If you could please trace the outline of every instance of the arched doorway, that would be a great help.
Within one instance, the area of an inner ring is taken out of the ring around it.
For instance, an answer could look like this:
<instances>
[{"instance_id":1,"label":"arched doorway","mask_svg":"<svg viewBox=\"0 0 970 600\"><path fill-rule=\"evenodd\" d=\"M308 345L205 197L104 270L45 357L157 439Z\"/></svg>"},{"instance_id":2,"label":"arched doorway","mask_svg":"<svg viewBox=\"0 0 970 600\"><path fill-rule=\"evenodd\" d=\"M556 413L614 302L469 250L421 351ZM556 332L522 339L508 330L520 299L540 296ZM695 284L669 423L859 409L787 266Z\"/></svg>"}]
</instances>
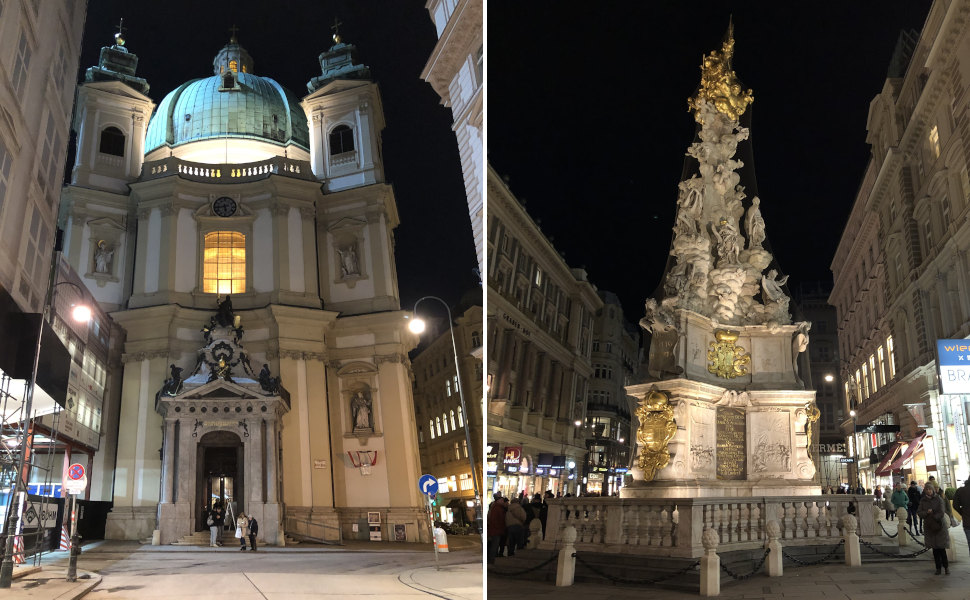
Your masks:
<instances>
[{"instance_id":1,"label":"arched doorway","mask_svg":"<svg viewBox=\"0 0 970 600\"><path fill-rule=\"evenodd\" d=\"M197 447L196 501L198 530L205 530L205 512L217 502L222 504L226 516L225 527L234 527L232 520L244 509L244 468L243 459L244 445L239 436L229 431L213 431L202 436Z\"/></svg>"}]
</instances>

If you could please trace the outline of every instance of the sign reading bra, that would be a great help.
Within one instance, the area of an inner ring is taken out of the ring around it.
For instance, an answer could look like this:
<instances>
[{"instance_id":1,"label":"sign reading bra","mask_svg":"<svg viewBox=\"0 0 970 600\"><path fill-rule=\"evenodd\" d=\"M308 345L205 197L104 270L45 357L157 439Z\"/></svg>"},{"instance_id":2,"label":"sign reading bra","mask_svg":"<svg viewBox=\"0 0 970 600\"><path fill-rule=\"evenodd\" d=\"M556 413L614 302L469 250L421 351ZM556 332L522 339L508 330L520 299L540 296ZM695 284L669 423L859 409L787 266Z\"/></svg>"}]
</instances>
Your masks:
<instances>
[{"instance_id":1,"label":"sign reading bra","mask_svg":"<svg viewBox=\"0 0 970 600\"><path fill-rule=\"evenodd\" d=\"M746 480L746 414L744 408L726 407L716 408L716 476L718 480Z\"/></svg>"}]
</instances>

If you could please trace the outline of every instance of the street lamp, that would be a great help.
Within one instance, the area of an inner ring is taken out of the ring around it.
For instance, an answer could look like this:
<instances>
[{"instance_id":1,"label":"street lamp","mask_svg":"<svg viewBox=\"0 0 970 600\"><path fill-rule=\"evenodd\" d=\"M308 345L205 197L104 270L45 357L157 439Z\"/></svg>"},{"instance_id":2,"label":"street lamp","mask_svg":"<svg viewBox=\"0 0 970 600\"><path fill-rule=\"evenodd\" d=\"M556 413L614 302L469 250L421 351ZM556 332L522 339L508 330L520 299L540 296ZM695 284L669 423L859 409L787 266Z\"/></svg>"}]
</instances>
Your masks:
<instances>
[{"instance_id":1,"label":"street lamp","mask_svg":"<svg viewBox=\"0 0 970 600\"><path fill-rule=\"evenodd\" d=\"M859 465L858 467L859 454L858 441L856 435L857 411L853 409L850 409L849 414L852 419L852 432L851 436L853 459L853 467L852 471L857 482L859 481ZM850 490L856 489L850 479L848 483Z\"/></svg>"},{"instance_id":2,"label":"street lamp","mask_svg":"<svg viewBox=\"0 0 970 600\"><path fill-rule=\"evenodd\" d=\"M30 424L34 394L41 353L41 345L45 322L53 322L53 303L56 287L64 284L73 286L83 294L81 288L72 282L55 283L57 263L60 255L61 233L59 229L55 241L43 311L38 328L30 380L25 390L24 409L20 430L24 435ZM23 437L14 475L15 479L8 507L4 532L6 536L3 560L0 564L0 589L10 588L12 581L14 541L17 523L20 518L20 505L16 500L26 493L26 478L23 474L27 452L26 445L26 437ZM75 316L90 321L91 311L88 307L76 306L73 312ZM70 576L72 566L76 572L76 535L72 538L71 561L68 573L68 580L73 581Z\"/></svg>"},{"instance_id":3,"label":"street lamp","mask_svg":"<svg viewBox=\"0 0 970 600\"><path fill-rule=\"evenodd\" d=\"M469 423L470 417L464 398L461 373L454 334L452 317L450 308L444 300L435 296L424 296L416 301L412 312L415 316L411 319L408 327L414 334L421 334L425 329L425 322L417 316L416 309L422 301L430 299L436 300L444 306L447 312L449 328L456 371L456 381L461 409L463 416L463 423L466 439L466 444L474 489L476 508L476 516L477 526L480 534L485 534L482 526L483 512L478 474L476 467L474 447L472 441Z\"/></svg>"}]
</instances>

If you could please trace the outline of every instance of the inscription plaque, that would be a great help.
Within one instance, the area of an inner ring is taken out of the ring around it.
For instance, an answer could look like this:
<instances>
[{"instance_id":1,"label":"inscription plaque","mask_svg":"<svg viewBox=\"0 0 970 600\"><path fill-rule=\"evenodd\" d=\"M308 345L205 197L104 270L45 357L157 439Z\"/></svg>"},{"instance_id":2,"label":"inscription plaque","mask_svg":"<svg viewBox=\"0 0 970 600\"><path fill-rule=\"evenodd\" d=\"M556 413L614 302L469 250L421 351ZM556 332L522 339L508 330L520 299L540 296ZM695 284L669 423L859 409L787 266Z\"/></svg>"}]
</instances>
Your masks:
<instances>
[{"instance_id":1,"label":"inscription plaque","mask_svg":"<svg viewBox=\"0 0 970 600\"><path fill-rule=\"evenodd\" d=\"M744 408L730 407L717 407L715 421L716 433L716 477L720 480L746 480L746 414Z\"/></svg>"}]
</instances>

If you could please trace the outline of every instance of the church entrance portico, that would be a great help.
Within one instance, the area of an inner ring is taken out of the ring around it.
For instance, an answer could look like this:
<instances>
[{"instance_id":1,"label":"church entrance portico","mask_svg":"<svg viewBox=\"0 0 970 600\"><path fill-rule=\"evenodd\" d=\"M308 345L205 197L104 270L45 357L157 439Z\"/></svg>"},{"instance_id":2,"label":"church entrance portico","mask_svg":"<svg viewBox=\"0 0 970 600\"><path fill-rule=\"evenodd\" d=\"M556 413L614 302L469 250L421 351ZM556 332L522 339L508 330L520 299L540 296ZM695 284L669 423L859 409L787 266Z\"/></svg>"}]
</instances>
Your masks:
<instances>
[{"instance_id":1,"label":"church entrance portico","mask_svg":"<svg viewBox=\"0 0 970 600\"><path fill-rule=\"evenodd\" d=\"M204 435L198 444L197 453L196 498L197 516L195 531L208 530L205 523L206 512L218 504L223 507L227 516L226 524L246 508L242 502L246 497L244 490L244 476L239 466L243 464L245 446L236 434L228 431L212 431Z\"/></svg>"}]
</instances>

